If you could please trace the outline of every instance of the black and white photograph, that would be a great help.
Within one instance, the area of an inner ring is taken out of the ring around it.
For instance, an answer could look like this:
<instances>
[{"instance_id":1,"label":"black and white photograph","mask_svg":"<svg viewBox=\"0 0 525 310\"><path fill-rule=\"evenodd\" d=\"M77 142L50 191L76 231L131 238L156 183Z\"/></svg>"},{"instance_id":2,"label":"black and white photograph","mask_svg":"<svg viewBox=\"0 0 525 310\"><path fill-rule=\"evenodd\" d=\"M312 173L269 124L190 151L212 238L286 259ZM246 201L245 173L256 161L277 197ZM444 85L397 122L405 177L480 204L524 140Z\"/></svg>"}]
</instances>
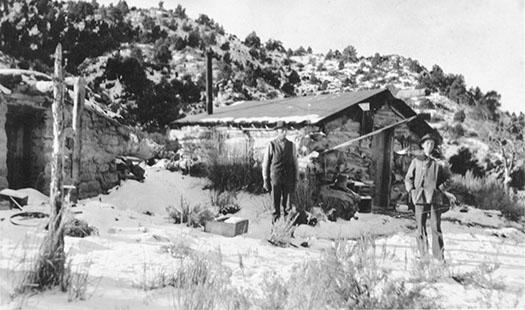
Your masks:
<instances>
[{"instance_id":1,"label":"black and white photograph","mask_svg":"<svg viewBox=\"0 0 525 310\"><path fill-rule=\"evenodd\" d=\"M0 309L58 310L163 310L512 309L525 309L525 1L517 0L0 0Z\"/></svg>"}]
</instances>

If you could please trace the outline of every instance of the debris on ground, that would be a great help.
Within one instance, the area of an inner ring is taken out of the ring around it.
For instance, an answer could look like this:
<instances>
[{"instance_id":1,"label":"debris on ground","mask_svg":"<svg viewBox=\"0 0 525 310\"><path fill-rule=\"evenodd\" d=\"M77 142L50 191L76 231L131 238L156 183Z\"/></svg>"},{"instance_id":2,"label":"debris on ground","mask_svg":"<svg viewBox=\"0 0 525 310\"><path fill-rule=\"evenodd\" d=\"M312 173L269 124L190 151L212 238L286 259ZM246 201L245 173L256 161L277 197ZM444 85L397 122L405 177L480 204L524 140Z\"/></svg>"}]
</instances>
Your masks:
<instances>
[{"instance_id":1,"label":"debris on ground","mask_svg":"<svg viewBox=\"0 0 525 310\"><path fill-rule=\"evenodd\" d=\"M27 205L28 199L28 195L27 195L16 190L5 188L0 191L0 198L1 198L10 202L11 204L11 208L17 208L21 210L23 210L23 206Z\"/></svg>"},{"instance_id":2,"label":"debris on ground","mask_svg":"<svg viewBox=\"0 0 525 310\"><path fill-rule=\"evenodd\" d=\"M141 164L145 163L142 159L134 157L128 156L116 156L116 162L117 172L120 180L133 179L142 182L145 178L145 171Z\"/></svg>"}]
</instances>

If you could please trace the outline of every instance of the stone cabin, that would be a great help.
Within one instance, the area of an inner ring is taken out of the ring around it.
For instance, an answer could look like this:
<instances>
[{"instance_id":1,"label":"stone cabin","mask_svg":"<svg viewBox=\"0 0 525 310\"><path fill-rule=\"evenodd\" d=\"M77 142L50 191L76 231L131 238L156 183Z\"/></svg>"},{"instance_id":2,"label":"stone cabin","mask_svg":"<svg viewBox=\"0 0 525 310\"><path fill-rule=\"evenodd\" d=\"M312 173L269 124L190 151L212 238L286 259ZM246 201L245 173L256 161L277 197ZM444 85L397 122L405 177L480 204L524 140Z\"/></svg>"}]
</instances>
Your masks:
<instances>
[{"instance_id":1,"label":"stone cabin","mask_svg":"<svg viewBox=\"0 0 525 310\"><path fill-rule=\"evenodd\" d=\"M0 189L6 188L17 189L31 187L48 195L50 182L53 133L53 118L51 108L53 100L53 90L52 77L39 72L15 69L0 69ZM83 125L81 171L80 198L90 197L104 192L119 183L115 157L129 152L131 142L129 129L118 122L116 115L103 109L96 101L100 99L87 88L84 112L82 116ZM64 185L71 184L72 154L72 127L73 88L74 78L66 78L65 107L65 136Z\"/></svg>"},{"instance_id":2,"label":"stone cabin","mask_svg":"<svg viewBox=\"0 0 525 310\"><path fill-rule=\"evenodd\" d=\"M417 148L418 138L434 130L402 100L394 97L388 89L371 90L311 96L286 98L267 101L253 101L236 103L229 106L218 108L211 115L206 113L188 116L172 123L170 137L177 140L187 152L193 152L196 146L213 146L221 148L221 156L235 156L239 154L248 154L261 163L263 150L276 135L272 128L278 120L286 121L289 126L288 136L297 146L301 170L323 176L327 180L332 180L340 175L370 185L374 206L389 207L394 183L399 181L395 173L403 174L407 167L395 152L408 148Z\"/></svg>"}]
</instances>

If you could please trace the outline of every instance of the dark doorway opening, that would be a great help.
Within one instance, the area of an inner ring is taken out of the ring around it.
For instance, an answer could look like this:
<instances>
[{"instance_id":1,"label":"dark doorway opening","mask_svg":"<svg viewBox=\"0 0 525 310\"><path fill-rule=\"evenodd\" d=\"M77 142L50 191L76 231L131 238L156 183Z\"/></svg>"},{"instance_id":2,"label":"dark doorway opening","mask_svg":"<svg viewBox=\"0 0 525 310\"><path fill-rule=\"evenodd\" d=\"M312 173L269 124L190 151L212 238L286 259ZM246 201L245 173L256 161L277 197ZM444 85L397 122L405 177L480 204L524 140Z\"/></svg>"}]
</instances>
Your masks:
<instances>
[{"instance_id":1,"label":"dark doorway opening","mask_svg":"<svg viewBox=\"0 0 525 310\"><path fill-rule=\"evenodd\" d=\"M391 176L392 169L393 143L393 128L376 134L372 139L372 155L375 166L373 178L375 186L374 204L384 208L388 208L390 204Z\"/></svg>"},{"instance_id":2,"label":"dark doorway opening","mask_svg":"<svg viewBox=\"0 0 525 310\"><path fill-rule=\"evenodd\" d=\"M8 105L5 127L7 138L7 156L6 161L8 173L7 178L10 189L17 189L31 187L35 188L38 178L43 172L45 168L45 164L42 159L44 158L43 145L44 114L43 110L23 105L18 106L12 105Z\"/></svg>"}]
</instances>

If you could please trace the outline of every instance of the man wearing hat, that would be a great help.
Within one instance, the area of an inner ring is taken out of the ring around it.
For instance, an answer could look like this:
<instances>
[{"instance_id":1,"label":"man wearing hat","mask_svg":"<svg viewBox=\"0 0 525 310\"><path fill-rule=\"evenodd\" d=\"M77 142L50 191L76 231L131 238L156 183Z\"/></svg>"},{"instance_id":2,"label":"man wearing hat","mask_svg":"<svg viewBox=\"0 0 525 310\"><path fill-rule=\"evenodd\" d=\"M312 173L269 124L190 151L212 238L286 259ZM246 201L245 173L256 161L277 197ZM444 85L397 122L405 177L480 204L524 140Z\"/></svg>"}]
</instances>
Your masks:
<instances>
[{"instance_id":1,"label":"man wearing hat","mask_svg":"<svg viewBox=\"0 0 525 310\"><path fill-rule=\"evenodd\" d=\"M444 260L444 249L443 236L441 228L441 212L440 208L442 196L441 193L448 177L443 166L439 164L431 154L439 141L434 134L426 134L421 138L420 145L423 150L423 154L415 157L412 161L405 177L405 186L415 207L415 215L417 224L418 234L417 239L418 247L422 257L426 256L428 252L428 241L426 227L426 221L429 214L432 233L432 252L434 257L440 260Z\"/></svg>"},{"instance_id":2,"label":"man wearing hat","mask_svg":"<svg viewBox=\"0 0 525 310\"><path fill-rule=\"evenodd\" d=\"M278 137L270 142L265 152L262 166L263 182L263 188L272 194L274 208L273 219L273 223L280 218L282 206L285 217L288 213L289 209L287 205L290 199L290 194L294 193L298 178L298 163L296 149L294 144L286 138L287 131L285 121L277 121L275 128Z\"/></svg>"}]
</instances>

